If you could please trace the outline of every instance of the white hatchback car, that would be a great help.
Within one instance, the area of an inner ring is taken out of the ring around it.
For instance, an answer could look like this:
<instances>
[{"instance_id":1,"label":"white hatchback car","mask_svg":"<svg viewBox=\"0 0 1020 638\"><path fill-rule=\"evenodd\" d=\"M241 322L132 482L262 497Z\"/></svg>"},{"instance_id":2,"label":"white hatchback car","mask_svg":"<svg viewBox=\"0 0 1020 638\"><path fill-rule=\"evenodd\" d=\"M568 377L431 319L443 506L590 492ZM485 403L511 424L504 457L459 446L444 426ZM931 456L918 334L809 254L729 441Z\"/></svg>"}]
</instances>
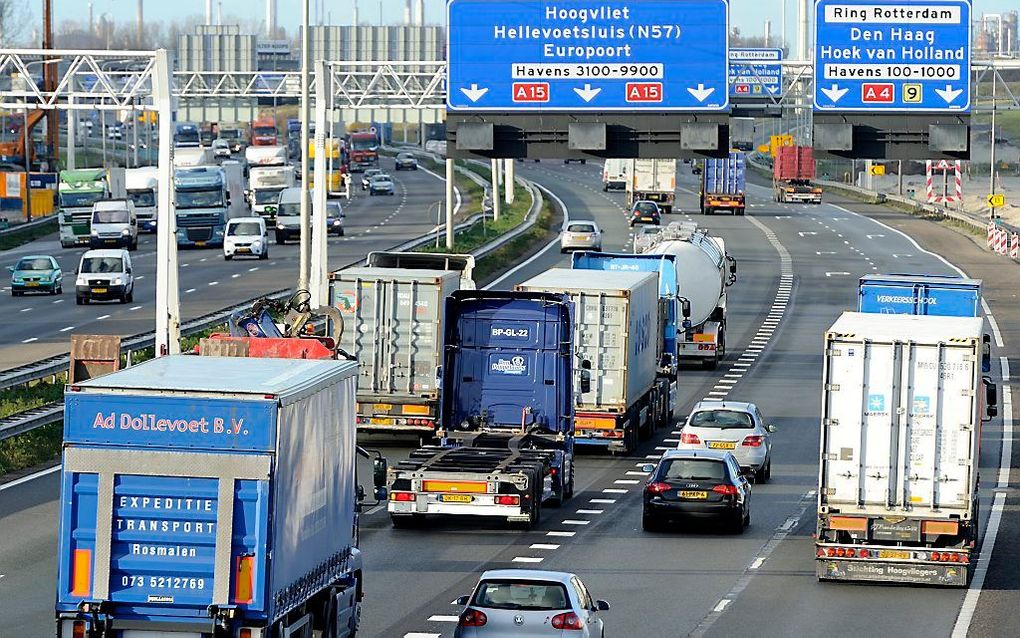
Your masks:
<instances>
[{"instance_id":1,"label":"white hatchback car","mask_svg":"<svg viewBox=\"0 0 1020 638\"><path fill-rule=\"evenodd\" d=\"M229 220L225 232L223 248L224 259L229 261L236 256L257 256L261 261L269 258L269 244L268 231L265 220L260 216L234 218Z\"/></svg>"},{"instance_id":2,"label":"white hatchback car","mask_svg":"<svg viewBox=\"0 0 1020 638\"><path fill-rule=\"evenodd\" d=\"M602 251L602 232L594 221L570 221L561 234L560 242L562 254L570 250L585 250Z\"/></svg>"},{"instance_id":3,"label":"white hatchback car","mask_svg":"<svg viewBox=\"0 0 1020 638\"><path fill-rule=\"evenodd\" d=\"M754 403L727 401L704 401L696 404L681 430L678 449L713 449L731 452L739 464L742 472L750 475L758 483L767 482L771 476L772 444L771 435L777 428L768 422Z\"/></svg>"}]
</instances>

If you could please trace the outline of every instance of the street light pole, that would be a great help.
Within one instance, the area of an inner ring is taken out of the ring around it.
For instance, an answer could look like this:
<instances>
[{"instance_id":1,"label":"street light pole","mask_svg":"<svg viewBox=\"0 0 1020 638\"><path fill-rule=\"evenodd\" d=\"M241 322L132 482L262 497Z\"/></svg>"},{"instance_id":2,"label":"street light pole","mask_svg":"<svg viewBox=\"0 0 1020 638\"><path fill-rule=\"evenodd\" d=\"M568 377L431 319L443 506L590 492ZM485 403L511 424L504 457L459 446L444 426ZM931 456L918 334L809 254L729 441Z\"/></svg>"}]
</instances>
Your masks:
<instances>
[{"instance_id":1,"label":"street light pole","mask_svg":"<svg viewBox=\"0 0 1020 638\"><path fill-rule=\"evenodd\" d=\"M991 128L990 165L989 196L995 194L995 172L996 150L996 97L997 77L993 60L992 65L992 92L991 96L992 102ZM989 201L989 209L990 219L994 219L996 216L995 210Z\"/></svg>"},{"instance_id":2,"label":"street light pole","mask_svg":"<svg viewBox=\"0 0 1020 638\"><path fill-rule=\"evenodd\" d=\"M309 290L310 227L309 167L309 122L310 116L309 77L310 57L309 44L309 0L303 0L302 28L301 81L301 185L300 208L300 244L298 290Z\"/></svg>"}]
</instances>

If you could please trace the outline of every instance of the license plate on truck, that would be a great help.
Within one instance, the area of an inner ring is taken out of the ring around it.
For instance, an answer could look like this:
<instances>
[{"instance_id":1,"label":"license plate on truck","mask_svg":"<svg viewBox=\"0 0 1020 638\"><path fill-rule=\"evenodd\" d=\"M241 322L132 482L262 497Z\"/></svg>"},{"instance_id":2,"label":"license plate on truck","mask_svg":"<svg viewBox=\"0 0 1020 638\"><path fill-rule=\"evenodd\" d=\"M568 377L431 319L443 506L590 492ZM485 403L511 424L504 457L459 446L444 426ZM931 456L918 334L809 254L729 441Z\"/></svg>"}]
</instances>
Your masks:
<instances>
[{"instance_id":1,"label":"license plate on truck","mask_svg":"<svg viewBox=\"0 0 1020 638\"><path fill-rule=\"evenodd\" d=\"M376 417L372 417L370 421L372 425L392 425L394 421L392 418Z\"/></svg>"},{"instance_id":2,"label":"license plate on truck","mask_svg":"<svg viewBox=\"0 0 1020 638\"><path fill-rule=\"evenodd\" d=\"M469 503L473 501L473 496L466 494L444 494L440 496L440 501L446 503Z\"/></svg>"},{"instance_id":3,"label":"license plate on truck","mask_svg":"<svg viewBox=\"0 0 1020 638\"><path fill-rule=\"evenodd\" d=\"M907 560L911 559L911 552L899 550L879 550L879 559L890 559Z\"/></svg>"}]
</instances>

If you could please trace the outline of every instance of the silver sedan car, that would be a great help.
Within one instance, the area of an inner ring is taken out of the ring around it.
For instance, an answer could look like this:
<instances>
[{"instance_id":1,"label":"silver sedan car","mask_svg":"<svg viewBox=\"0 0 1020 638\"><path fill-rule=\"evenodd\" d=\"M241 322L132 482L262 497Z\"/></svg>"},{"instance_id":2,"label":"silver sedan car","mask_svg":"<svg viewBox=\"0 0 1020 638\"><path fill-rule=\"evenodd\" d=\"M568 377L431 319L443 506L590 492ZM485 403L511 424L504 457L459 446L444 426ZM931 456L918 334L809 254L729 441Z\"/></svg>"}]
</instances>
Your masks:
<instances>
[{"instance_id":1,"label":"silver sedan car","mask_svg":"<svg viewBox=\"0 0 1020 638\"><path fill-rule=\"evenodd\" d=\"M602 251L602 232L594 221L573 221L568 223L566 227L560 235L561 253L565 253L570 250L587 250Z\"/></svg>"},{"instance_id":2,"label":"silver sedan car","mask_svg":"<svg viewBox=\"0 0 1020 638\"><path fill-rule=\"evenodd\" d=\"M749 474L754 481L760 483L767 482L771 476L772 445L771 434L776 431L776 427L768 422L754 403L727 401L703 401L696 404L681 430L678 449L710 449L730 451L739 463L742 472Z\"/></svg>"},{"instance_id":3,"label":"silver sedan car","mask_svg":"<svg viewBox=\"0 0 1020 638\"><path fill-rule=\"evenodd\" d=\"M604 625L598 613L609 610L608 602L593 599L580 579L574 574L550 571L505 569L487 571L483 573L472 595L458 598L456 604L466 606L459 618L454 638L516 638L566 636L581 638L604 638Z\"/></svg>"}]
</instances>

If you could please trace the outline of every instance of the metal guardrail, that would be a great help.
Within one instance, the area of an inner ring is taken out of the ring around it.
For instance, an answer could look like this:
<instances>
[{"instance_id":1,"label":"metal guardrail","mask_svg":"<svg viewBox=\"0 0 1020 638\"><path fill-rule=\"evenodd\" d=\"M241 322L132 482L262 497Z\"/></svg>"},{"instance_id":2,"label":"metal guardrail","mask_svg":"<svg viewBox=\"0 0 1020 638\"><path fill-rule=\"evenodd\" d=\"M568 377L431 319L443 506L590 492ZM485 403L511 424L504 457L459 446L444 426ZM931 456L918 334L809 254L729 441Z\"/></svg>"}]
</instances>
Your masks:
<instances>
[{"instance_id":1,"label":"metal guardrail","mask_svg":"<svg viewBox=\"0 0 1020 638\"><path fill-rule=\"evenodd\" d=\"M10 226L7 228L0 230L0 237L8 236L30 229L42 226L48 223L57 221L57 214L51 214L22 224L18 224Z\"/></svg>"}]
</instances>

